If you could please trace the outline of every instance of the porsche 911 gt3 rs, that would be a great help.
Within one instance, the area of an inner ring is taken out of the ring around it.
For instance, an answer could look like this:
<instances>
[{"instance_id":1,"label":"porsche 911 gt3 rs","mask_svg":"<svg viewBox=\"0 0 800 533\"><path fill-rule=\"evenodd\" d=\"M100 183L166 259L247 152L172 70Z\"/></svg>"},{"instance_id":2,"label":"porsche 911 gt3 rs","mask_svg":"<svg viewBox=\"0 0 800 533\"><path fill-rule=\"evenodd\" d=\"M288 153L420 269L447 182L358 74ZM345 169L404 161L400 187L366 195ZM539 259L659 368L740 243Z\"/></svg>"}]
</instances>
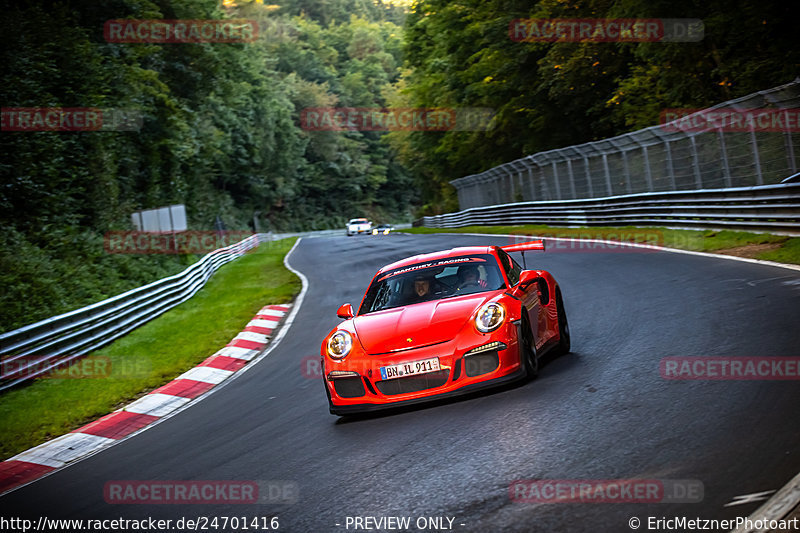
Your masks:
<instances>
[{"instance_id":1,"label":"porsche 911 gt3 rs","mask_svg":"<svg viewBox=\"0 0 800 533\"><path fill-rule=\"evenodd\" d=\"M550 273L543 270L524 270L508 253L545 249L542 240L502 247L488 246L459 248L411 257L382 267L374 277L356 314L350 304L341 305L336 314L345 320L325 338L321 346L323 376L331 414L340 415L369 411L465 393L515 380L536 377L540 357L549 350L567 354L570 348L569 328L559 285Z\"/></svg>"}]
</instances>

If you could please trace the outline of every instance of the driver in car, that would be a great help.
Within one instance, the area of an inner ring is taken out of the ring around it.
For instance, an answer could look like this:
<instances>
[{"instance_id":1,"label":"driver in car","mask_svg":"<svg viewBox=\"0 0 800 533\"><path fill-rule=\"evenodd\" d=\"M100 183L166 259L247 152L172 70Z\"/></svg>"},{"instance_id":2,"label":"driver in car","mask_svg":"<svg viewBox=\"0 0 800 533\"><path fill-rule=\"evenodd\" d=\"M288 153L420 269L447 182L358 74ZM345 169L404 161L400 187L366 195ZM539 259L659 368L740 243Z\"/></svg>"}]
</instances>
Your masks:
<instances>
[{"instance_id":1,"label":"driver in car","mask_svg":"<svg viewBox=\"0 0 800 533\"><path fill-rule=\"evenodd\" d=\"M456 290L463 291L476 287L485 288L487 285L485 281L480 279L480 274L477 266L473 265L464 265L458 268L457 276L459 283Z\"/></svg>"},{"instance_id":2,"label":"driver in car","mask_svg":"<svg viewBox=\"0 0 800 533\"><path fill-rule=\"evenodd\" d=\"M408 304L418 303L432 299L434 296L432 289L433 282L430 277L422 275L417 275L414 280L413 293L409 299Z\"/></svg>"}]
</instances>

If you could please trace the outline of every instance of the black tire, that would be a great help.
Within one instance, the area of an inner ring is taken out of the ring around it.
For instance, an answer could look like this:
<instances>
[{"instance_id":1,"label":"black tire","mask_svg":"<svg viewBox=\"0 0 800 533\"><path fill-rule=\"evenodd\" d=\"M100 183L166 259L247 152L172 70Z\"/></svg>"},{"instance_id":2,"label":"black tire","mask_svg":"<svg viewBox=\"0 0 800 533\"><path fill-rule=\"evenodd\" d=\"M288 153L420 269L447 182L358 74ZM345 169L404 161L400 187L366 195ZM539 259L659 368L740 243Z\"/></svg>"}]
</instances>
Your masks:
<instances>
[{"instance_id":1,"label":"black tire","mask_svg":"<svg viewBox=\"0 0 800 533\"><path fill-rule=\"evenodd\" d=\"M571 342L569 326L560 290L557 290L556 295L556 301L558 321L560 338L559 343L555 351L556 355L563 355L569 353L571 348Z\"/></svg>"},{"instance_id":2,"label":"black tire","mask_svg":"<svg viewBox=\"0 0 800 533\"><path fill-rule=\"evenodd\" d=\"M539 365L536 349L532 341L532 335L528 319L525 317L522 322L521 329L522 327L521 337L519 340L519 347L523 365L525 370L526 378L529 380L535 379L538 375ZM523 307L523 314L525 312Z\"/></svg>"}]
</instances>

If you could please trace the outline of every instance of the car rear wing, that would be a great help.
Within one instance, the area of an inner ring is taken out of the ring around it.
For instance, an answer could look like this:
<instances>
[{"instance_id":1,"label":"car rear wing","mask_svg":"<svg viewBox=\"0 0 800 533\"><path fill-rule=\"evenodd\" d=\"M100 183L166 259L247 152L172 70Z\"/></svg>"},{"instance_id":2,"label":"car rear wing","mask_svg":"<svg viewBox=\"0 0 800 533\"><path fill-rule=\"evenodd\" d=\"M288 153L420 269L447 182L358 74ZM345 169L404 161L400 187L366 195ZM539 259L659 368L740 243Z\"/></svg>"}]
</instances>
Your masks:
<instances>
[{"instance_id":1,"label":"car rear wing","mask_svg":"<svg viewBox=\"0 0 800 533\"><path fill-rule=\"evenodd\" d=\"M536 240L532 241L510 245L500 247L508 253L514 252L537 251L545 251L545 245L544 240Z\"/></svg>"},{"instance_id":2,"label":"car rear wing","mask_svg":"<svg viewBox=\"0 0 800 533\"><path fill-rule=\"evenodd\" d=\"M500 248L508 253L515 252L521 252L523 263L523 268L527 269L525 254L526 251L545 251L545 245L544 240L535 240L522 243L504 246Z\"/></svg>"}]
</instances>

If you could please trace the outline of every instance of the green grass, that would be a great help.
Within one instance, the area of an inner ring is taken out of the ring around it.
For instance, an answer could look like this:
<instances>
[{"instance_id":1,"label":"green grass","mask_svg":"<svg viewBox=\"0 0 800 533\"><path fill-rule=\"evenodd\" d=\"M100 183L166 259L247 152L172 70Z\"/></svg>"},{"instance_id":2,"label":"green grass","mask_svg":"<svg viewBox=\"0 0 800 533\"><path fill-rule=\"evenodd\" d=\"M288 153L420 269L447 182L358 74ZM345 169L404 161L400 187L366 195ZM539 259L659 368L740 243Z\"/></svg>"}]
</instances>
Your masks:
<instances>
[{"instance_id":1,"label":"green grass","mask_svg":"<svg viewBox=\"0 0 800 533\"><path fill-rule=\"evenodd\" d=\"M747 255L759 259L788 263L800 264L800 238L778 235L721 230L679 230L662 228L618 227L566 228L537 225L521 225L519 226L473 226L451 229L413 228L402 231L419 234L436 233L466 233L511 234L574 238L585 238L619 240L630 242L640 242L687 250L709 252L726 252L733 249L751 245L773 245L777 248Z\"/></svg>"},{"instance_id":2,"label":"green grass","mask_svg":"<svg viewBox=\"0 0 800 533\"><path fill-rule=\"evenodd\" d=\"M88 357L102 363L110 362L111 371L98 378L68 379L38 379L27 385L0 394L0 459L5 459L38 444L77 428L104 415L176 377L225 346L264 305L290 302L300 290L300 280L285 268L282 261L296 239L285 239L262 245L245 256L223 266L194 297Z\"/></svg>"}]
</instances>

